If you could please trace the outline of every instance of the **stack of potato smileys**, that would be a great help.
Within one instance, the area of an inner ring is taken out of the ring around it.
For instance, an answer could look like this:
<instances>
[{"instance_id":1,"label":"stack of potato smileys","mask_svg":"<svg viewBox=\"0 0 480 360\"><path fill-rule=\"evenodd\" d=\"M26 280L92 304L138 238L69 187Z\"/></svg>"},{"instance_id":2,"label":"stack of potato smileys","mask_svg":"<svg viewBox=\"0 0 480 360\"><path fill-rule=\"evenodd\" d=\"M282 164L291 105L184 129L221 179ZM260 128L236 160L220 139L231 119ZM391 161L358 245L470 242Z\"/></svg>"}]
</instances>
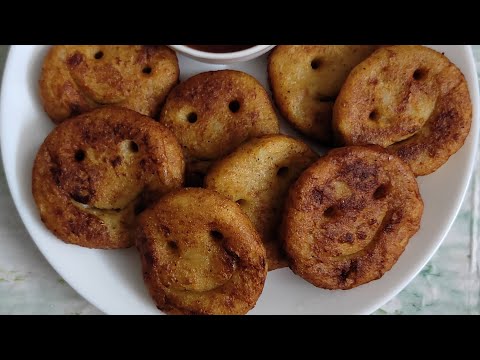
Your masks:
<instances>
[{"instance_id":1,"label":"stack of potato smileys","mask_svg":"<svg viewBox=\"0 0 480 360\"><path fill-rule=\"evenodd\" d=\"M255 78L243 72L228 70L201 73L179 84L180 70L175 52L164 46L52 46L44 61L40 82L40 95L45 110L56 126L40 147L33 168L33 194L43 222L57 237L67 243L95 249L116 249L136 246L141 258L145 283L158 309L171 314L244 314L254 307L262 292L268 271L287 266L312 285L326 289L350 289L382 277L397 261L412 236L418 231L424 207L415 177L433 173L463 146L471 125L472 107L466 81L461 71L442 54L423 46L321 45L278 46L270 53L267 70L274 101L284 118L303 135L333 149L321 158L300 140L279 133L279 122L270 96Z\"/></svg>"}]
</instances>

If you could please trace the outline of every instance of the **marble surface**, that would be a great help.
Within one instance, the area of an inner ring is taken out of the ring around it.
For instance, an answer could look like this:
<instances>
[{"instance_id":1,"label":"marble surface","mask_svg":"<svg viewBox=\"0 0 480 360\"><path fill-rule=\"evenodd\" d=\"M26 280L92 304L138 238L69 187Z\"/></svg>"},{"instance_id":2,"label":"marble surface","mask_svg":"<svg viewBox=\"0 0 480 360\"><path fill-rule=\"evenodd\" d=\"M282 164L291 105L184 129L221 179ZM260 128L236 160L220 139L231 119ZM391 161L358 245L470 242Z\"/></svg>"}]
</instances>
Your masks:
<instances>
[{"instance_id":1,"label":"marble surface","mask_svg":"<svg viewBox=\"0 0 480 360\"><path fill-rule=\"evenodd\" d=\"M398 295L374 314L480 314L480 257L479 236L480 204L480 166L478 166L471 181L469 190L455 223L439 250L416 278ZM101 312L82 298L58 275L42 256L27 233L18 215L8 190L0 156L0 314L63 314L78 315L101 314ZM2 73L8 47L0 45L0 68ZM474 50L478 69L480 64L480 45L474 45Z\"/></svg>"}]
</instances>

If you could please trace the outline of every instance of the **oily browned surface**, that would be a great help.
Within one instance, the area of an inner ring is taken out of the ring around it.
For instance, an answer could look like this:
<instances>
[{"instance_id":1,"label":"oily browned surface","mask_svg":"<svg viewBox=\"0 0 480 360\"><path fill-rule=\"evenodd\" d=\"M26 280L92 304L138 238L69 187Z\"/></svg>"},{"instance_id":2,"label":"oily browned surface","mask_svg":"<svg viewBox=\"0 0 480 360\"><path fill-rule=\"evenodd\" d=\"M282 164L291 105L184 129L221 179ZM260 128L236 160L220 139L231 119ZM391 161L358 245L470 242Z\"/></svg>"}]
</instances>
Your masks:
<instances>
[{"instance_id":1,"label":"oily browned surface","mask_svg":"<svg viewBox=\"0 0 480 360\"><path fill-rule=\"evenodd\" d=\"M38 152L34 164L32 179L33 195L43 222L57 236L65 242L91 248L101 248L108 249L129 247L133 244L129 234L137 213L157 199L161 195L183 185L184 163L181 148L172 133L166 128L149 118L127 109L112 107L103 107L64 122L54 129L44 142Z\"/></svg>"},{"instance_id":2,"label":"oily browned surface","mask_svg":"<svg viewBox=\"0 0 480 360\"><path fill-rule=\"evenodd\" d=\"M353 70L346 81L338 97L334 110L334 128L346 145L376 144L381 145L407 162L417 176L430 174L435 171L462 147L470 130L472 115L472 107L466 81L460 70L443 55L431 49L421 46L393 46L380 49Z\"/></svg>"},{"instance_id":3,"label":"oily browned surface","mask_svg":"<svg viewBox=\"0 0 480 360\"><path fill-rule=\"evenodd\" d=\"M331 125L333 105L342 85L350 71L374 51L379 46L369 45L281 45L276 47L269 57L268 71L271 88L276 102L282 114L293 126L306 135L316 139L327 145L334 144L333 135Z\"/></svg>"},{"instance_id":4,"label":"oily browned surface","mask_svg":"<svg viewBox=\"0 0 480 360\"><path fill-rule=\"evenodd\" d=\"M165 46L81 45L63 45L52 47L45 58L40 79L40 93L44 108L53 121L57 124L70 117L75 116L103 105L115 105L128 108L153 118L159 111L169 91L178 82L179 70L176 54Z\"/></svg>"},{"instance_id":5,"label":"oily browned surface","mask_svg":"<svg viewBox=\"0 0 480 360\"><path fill-rule=\"evenodd\" d=\"M290 191L286 204L282 229L285 243L285 248L293 271L316 286L328 289L349 289L378 279L394 265L404 250L410 238L418 231L423 210L423 205L416 180L407 164L377 145L348 147L332 150L303 173Z\"/></svg>"},{"instance_id":6,"label":"oily browned surface","mask_svg":"<svg viewBox=\"0 0 480 360\"><path fill-rule=\"evenodd\" d=\"M299 140L283 135L268 135L261 138L250 140L225 158L215 163L209 172L205 180L205 187L218 192L231 200L236 202L250 219L261 236L267 253L267 261L269 270L289 266L283 253L279 230L284 202L290 185L297 179L301 172L313 163L318 157L308 146Z\"/></svg>"},{"instance_id":7,"label":"oily browned surface","mask_svg":"<svg viewBox=\"0 0 480 360\"><path fill-rule=\"evenodd\" d=\"M190 188L176 191L166 195L152 208L144 212L140 217L136 235L136 243L141 257L144 280L154 301L159 309L172 314L244 314L254 307L263 289L267 271L265 253L259 237L252 224L235 203L212 191L198 188Z\"/></svg>"},{"instance_id":8,"label":"oily browned surface","mask_svg":"<svg viewBox=\"0 0 480 360\"><path fill-rule=\"evenodd\" d=\"M274 134L279 132L278 120L271 102L265 90L257 80L246 73L230 70L207 72L196 75L175 87L169 95L161 114L160 122L172 130L183 147L187 160L215 160L231 152L242 143L248 139L268 134Z\"/></svg>"}]
</instances>

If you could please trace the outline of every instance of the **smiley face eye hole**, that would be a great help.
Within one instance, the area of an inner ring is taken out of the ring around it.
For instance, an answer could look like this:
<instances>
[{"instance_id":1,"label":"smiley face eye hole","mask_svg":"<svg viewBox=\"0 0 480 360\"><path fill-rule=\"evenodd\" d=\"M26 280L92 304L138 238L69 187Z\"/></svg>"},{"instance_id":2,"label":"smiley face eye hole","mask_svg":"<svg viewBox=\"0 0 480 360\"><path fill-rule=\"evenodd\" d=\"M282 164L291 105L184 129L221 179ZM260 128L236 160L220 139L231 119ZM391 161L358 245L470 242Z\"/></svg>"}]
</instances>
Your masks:
<instances>
[{"instance_id":1,"label":"smiley face eye hole","mask_svg":"<svg viewBox=\"0 0 480 360\"><path fill-rule=\"evenodd\" d=\"M328 218L330 218L334 217L337 211L335 207L333 206L329 206L324 212L324 216Z\"/></svg>"},{"instance_id":2,"label":"smiley face eye hole","mask_svg":"<svg viewBox=\"0 0 480 360\"><path fill-rule=\"evenodd\" d=\"M385 198L388 194L388 185L383 185L385 184L381 185L374 191L373 197L375 200L379 200Z\"/></svg>"},{"instance_id":3,"label":"smiley face eye hole","mask_svg":"<svg viewBox=\"0 0 480 360\"><path fill-rule=\"evenodd\" d=\"M223 235L220 231L216 230L212 230L211 232L210 230L210 235L213 239L218 240L223 240L224 236Z\"/></svg>"},{"instance_id":4,"label":"smiley face eye hole","mask_svg":"<svg viewBox=\"0 0 480 360\"><path fill-rule=\"evenodd\" d=\"M99 52L95 53L94 58L97 60L101 60L99 59L103 58L104 54L102 51L97 51Z\"/></svg>"},{"instance_id":5,"label":"smiley face eye hole","mask_svg":"<svg viewBox=\"0 0 480 360\"><path fill-rule=\"evenodd\" d=\"M198 118L197 114L194 112L192 112L187 115L187 121L192 124L193 124L197 122Z\"/></svg>"},{"instance_id":6,"label":"smiley face eye hole","mask_svg":"<svg viewBox=\"0 0 480 360\"><path fill-rule=\"evenodd\" d=\"M427 75L427 71L423 69L416 69L413 74L413 79L417 81L423 80L426 76Z\"/></svg>"},{"instance_id":7,"label":"smiley face eye hole","mask_svg":"<svg viewBox=\"0 0 480 360\"><path fill-rule=\"evenodd\" d=\"M178 244L174 241L168 241L167 244L168 249L170 249L172 251L178 251Z\"/></svg>"},{"instance_id":8,"label":"smiley face eye hole","mask_svg":"<svg viewBox=\"0 0 480 360\"><path fill-rule=\"evenodd\" d=\"M142 71L145 74L151 74L152 70L153 69L149 66L147 66L143 68Z\"/></svg>"},{"instance_id":9,"label":"smiley face eye hole","mask_svg":"<svg viewBox=\"0 0 480 360\"><path fill-rule=\"evenodd\" d=\"M373 121L375 121L379 119L379 114L377 110L372 110L369 115L369 119Z\"/></svg>"},{"instance_id":10,"label":"smiley face eye hole","mask_svg":"<svg viewBox=\"0 0 480 360\"><path fill-rule=\"evenodd\" d=\"M232 113L237 113L240 109L240 105L239 101L235 100L234 100L229 103L229 108Z\"/></svg>"},{"instance_id":11,"label":"smiley face eye hole","mask_svg":"<svg viewBox=\"0 0 480 360\"><path fill-rule=\"evenodd\" d=\"M311 61L311 65L310 63L312 69L315 70L319 69L322 65L322 63L323 63L321 59L317 58Z\"/></svg>"},{"instance_id":12,"label":"smiley face eye hole","mask_svg":"<svg viewBox=\"0 0 480 360\"><path fill-rule=\"evenodd\" d=\"M139 151L139 147L137 143L133 141L131 141L129 147L130 151L134 153L138 152Z\"/></svg>"},{"instance_id":13,"label":"smiley face eye hole","mask_svg":"<svg viewBox=\"0 0 480 360\"><path fill-rule=\"evenodd\" d=\"M84 150L80 149L76 151L74 157L77 162L80 162L84 160L86 155Z\"/></svg>"}]
</instances>

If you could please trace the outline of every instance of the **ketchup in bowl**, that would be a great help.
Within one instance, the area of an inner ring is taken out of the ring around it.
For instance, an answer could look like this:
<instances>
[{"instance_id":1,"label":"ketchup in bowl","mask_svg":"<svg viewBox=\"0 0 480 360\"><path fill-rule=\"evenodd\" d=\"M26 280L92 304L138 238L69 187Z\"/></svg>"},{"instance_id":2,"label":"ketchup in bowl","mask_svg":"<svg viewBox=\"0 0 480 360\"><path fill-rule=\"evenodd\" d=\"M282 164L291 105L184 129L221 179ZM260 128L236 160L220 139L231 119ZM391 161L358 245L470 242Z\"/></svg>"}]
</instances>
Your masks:
<instances>
[{"instance_id":1,"label":"ketchup in bowl","mask_svg":"<svg viewBox=\"0 0 480 360\"><path fill-rule=\"evenodd\" d=\"M255 45L186 45L189 47L193 49L205 52L216 53L229 53L241 51L250 48L254 46Z\"/></svg>"}]
</instances>

